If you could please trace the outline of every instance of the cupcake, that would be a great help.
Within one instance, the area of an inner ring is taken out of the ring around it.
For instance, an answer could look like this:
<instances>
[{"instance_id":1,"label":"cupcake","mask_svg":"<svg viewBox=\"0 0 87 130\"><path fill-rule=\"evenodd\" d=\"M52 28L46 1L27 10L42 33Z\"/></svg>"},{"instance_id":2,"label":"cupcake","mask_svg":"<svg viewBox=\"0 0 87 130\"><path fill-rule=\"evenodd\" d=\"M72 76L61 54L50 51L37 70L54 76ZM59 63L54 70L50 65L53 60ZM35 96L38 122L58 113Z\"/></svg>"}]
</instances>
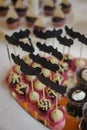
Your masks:
<instances>
[{"instance_id":1,"label":"cupcake","mask_svg":"<svg viewBox=\"0 0 87 130\"><path fill-rule=\"evenodd\" d=\"M81 69L77 72L77 79L78 83L82 84L87 90L87 68L83 68Z\"/></svg>"},{"instance_id":2,"label":"cupcake","mask_svg":"<svg viewBox=\"0 0 87 130\"><path fill-rule=\"evenodd\" d=\"M17 0L16 4L15 5L16 12L17 12L20 17L26 16L25 15L25 14L27 10L27 8L24 4L22 0Z\"/></svg>"},{"instance_id":3,"label":"cupcake","mask_svg":"<svg viewBox=\"0 0 87 130\"><path fill-rule=\"evenodd\" d=\"M52 18L52 22L55 27L59 27L64 25L65 21L65 16L60 6L59 6L55 9L54 14Z\"/></svg>"},{"instance_id":4,"label":"cupcake","mask_svg":"<svg viewBox=\"0 0 87 130\"><path fill-rule=\"evenodd\" d=\"M4 0L0 0L0 16L6 16L7 13L9 8L8 7L5 1Z\"/></svg>"},{"instance_id":5,"label":"cupcake","mask_svg":"<svg viewBox=\"0 0 87 130\"><path fill-rule=\"evenodd\" d=\"M69 1L67 0L62 0L61 4L60 4L64 13L69 13L71 9L71 5Z\"/></svg>"},{"instance_id":6,"label":"cupcake","mask_svg":"<svg viewBox=\"0 0 87 130\"><path fill-rule=\"evenodd\" d=\"M48 0L44 2L44 8L43 6L44 12L44 14L47 16L52 16L54 12L55 7L53 1L52 0Z\"/></svg>"},{"instance_id":7,"label":"cupcake","mask_svg":"<svg viewBox=\"0 0 87 130\"><path fill-rule=\"evenodd\" d=\"M28 26L31 27L33 27L36 20L37 20L37 16L31 8L29 6L29 9L27 10L25 18Z\"/></svg>"},{"instance_id":8,"label":"cupcake","mask_svg":"<svg viewBox=\"0 0 87 130\"><path fill-rule=\"evenodd\" d=\"M14 29L18 27L19 25L19 18L13 6L11 5L9 8L9 10L6 17L6 22L8 26L9 29Z\"/></svg>"},{"instance_id":9,"label":"cupcake","mask_svg":"<svg viewBox=\"0 0 87 130\"><path fill-rule=\"evenodd\" d=\"M82 111L83 109L83 117L79 125L79 130L86 130L87 128L87 101L84 105Z\"/></svg>"},{"instance_id":10,"label":"cupcake","mask_svg":"<svg viewBox=\"0 0 87 130\"><path fill-rule=\"evenodd\" d=\"M64 112L63 108L59 108L57 109L51 109L48 114L48 127L52 130L62 130L64 128L65 124L65 110Z\"/></svg>"},{"instance_id":11,"label":"cupcake","mask_svg":"<svg viewBox=\"0 0 87 130\"><path fill-rule=\"evenodd\" d=\"M43 22L42 18L38 18L35 23L34 28L35 29L39 31L43 31L46 27L45 23Z\"/></svg>"},{"instance_id":12,"label":"cupcake","mask_svg":"<svg viewBox=\"0 0 87 130\"><path fill-rule=\"evenodd\" d=\"M84 104L87 100L87 90L81 85L77 84L77 85L71 88L67 89L67 93L68 103L66 106L66 109L69 115L70 114L72 117L77 118L81 118L82 116L82 108Z\"/></svg>"}]
</instances>

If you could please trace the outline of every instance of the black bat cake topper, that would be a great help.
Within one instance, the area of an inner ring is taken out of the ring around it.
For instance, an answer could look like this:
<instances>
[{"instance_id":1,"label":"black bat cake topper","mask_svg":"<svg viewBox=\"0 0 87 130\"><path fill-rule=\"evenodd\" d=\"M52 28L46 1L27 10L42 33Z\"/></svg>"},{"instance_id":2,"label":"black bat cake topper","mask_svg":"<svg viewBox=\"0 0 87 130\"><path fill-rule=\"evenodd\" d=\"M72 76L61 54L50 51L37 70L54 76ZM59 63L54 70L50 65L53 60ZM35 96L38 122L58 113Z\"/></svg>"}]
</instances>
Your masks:
<instances>
[{"instance_id":1,"label":"black bat cake topper","mask_svg":"<svg viewBox=\"0 0 87 130\"><path fill-rule=\"evenodd\" d=\"M17 32L13 33L13 37L17 38L18 39L26 38L30 35L30 31L27 29L24 31L20 30L20 32Z\"/></svg>"},{"instance_id":2,"label":"black bat cake topper","mask_svg":"<svg viewBox=\"0 0 87 130\"><path fill-rule=\"evenodd\" d=\"M31 66L27 66L27 64L23 61L25 60L20 59L19 55L17 56L16 56L12 53L11 55L14 62L21 67L21 72L22 70L26 72L26 74L31 75L38 75L36 74L41 72L41 68L39 67L34 68ZM26 70L25 68L26 66Z\"/></svg>"},{"instance_id":3,"label":"black bat cake topper","mask_svg":"<svg viewBox=\"0 0 87 130\"><path fill-rule=\"evenodd\" d=\"M11 37L7 35L5 35L5 37L9 44L16 45L14 46L19 46L25 51L30 52L34 52L34 50L33 46L32 46L27 43L22 43L24 42L17 40L19 39L14 38L13 35Z\"/></svg>"},{"instance_id":4,"label":"black bat cake topper","mask_svg":"<svg viewBox=\"0 0 87 130\"><path fill-rule=\"evenodd\" d=\"M52 30L48 30L45 32L41 31L43 30L39 31L35 29L34 32L35 36L42 39L46 39L45 40L49 38L55 38L59 35L62 34L62 29L58 30L57 31L54 27L54 30L50 31Z\"/></svg>"},{"instance_id":5,"label":"black bat cake topper","mask_svg":"<svg viewBox=\"0 0 87 130\"><path fill-rule=\"evenodd\" d=\"M40 81L41 82L46 85L48 86L52 89L63 95L64 93L65 95L66 89L64 86L60 86L56 83L55 83L48 78L47 78L44 76L42 75L44 74L40 74L41 70L42 69L38 67L34 68L31 66L27 66L27 65L22 59L21 60L19 56L15 56L14 54L11 54L12 58L13 59L15 63L19 65L21 70L24 74L30 75L34 75L37 76Z\"/></svg>"},{"instance_id":6,"label":"black bat cake topper","mask_svg":"<svg viewBox=\"0 0 87 130\"><path fill-rule=\"evenodd\" d=\"M68 26L65 26L65 30L68 35L74 39L76 38L81 42L86 45L87 45L87 37L84 35L78 32L74 31L73 32L73 28L69 28Z\"/></svg>"},{"instance_id":7,"label":"black bat cake topper","mask_svg":"<svg viewBox=\"0 0 87 130\"><path fill-rule=\"evenodd\" d=\"M68 38L65 36L63 37L59 35L58 34L57 39L59 42L61 44L65 46L70 47L72 44L73 46L73 40L69 38Z\"/></svg>"},{"instance_id":8,"label":"black bat cake topper","mask_svg":"<svg viewBox=\"0 0 87 130\"><path fill-rule=\"evenodd\" d=\"M49 54L51 54L59 60L62 60L63 56L61 52L59 52L56 48L55 50L52 46L48 46L44 43L45 44L41 44L40 42L37 42L37 46L40 50L45 52Z\"/></svg>"},{"instance_id":9,"label":"black bat cake topper","mask_svg":"<svg viewBox=\"0 0 87 130\"><path fill-rule=\"evenodd\" d=\"M47 61L47 59L43 57L40 57L39 54L35 55L31 53L30 52L29 56L32 60L33 58L33 61L38 63L42 65L43 67L55 72L59 70L59 66L57 64L53 64L49 61Z\"/></svg>"}]
</instances>

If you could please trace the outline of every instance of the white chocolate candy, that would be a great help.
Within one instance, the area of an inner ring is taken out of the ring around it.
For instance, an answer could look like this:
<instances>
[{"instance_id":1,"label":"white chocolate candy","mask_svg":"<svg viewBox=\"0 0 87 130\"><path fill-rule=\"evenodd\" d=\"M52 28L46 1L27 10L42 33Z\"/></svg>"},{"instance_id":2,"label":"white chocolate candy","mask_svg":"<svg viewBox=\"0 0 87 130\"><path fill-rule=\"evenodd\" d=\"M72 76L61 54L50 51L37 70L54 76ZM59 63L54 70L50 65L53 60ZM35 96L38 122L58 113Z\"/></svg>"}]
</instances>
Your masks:
<instances>
[{"instance_id":1,"label":"white chocolate candy","mask_svg":"<svg viewBox=\"0 0 87 130\"><path fill-rule=\"evenodd\" d=\"M83 80L87 81L87 69L84 69L81 74Z\"/></svg>"},{"instance_id":2,"label":"white chocolate candy","mask_svg":"<svg viewBox=\"0 0 87 130\"><path fill-rule=\"evenodd\" d=\"M51 73L51 71L45 68L44 69L43 67L41 72L45 77L49 77Z\"/></svg>"},{"instance_id":3,"label":"white chocolate candy","mask_svg":"<svg viewBox=\"0 0 87 130\"><path fill-rule=\"evenodd\" d=\"M77 90L73 92L72 95L72 99L76 101L80 101L84 99L86 95L86 93L80 90Z\"/></svg>"},{"instance_id":4,"label":"white chocolate candy","mask_svg":"<svg viewBox=\"0 0 87 130\"><path fill-rule=\"evenodd\" d=\"M6 15L7 19L10 18L18 19L19 18L17 13L16 12L14 8L15 7L11 5L10 4L9 9L7 13L7 17Z\"/></svg>"},{"instance_id":5,"label":"white chocolate candy","mask_svg":"<svg viewBox=\"0 0 87 130\"><path fill-rule=\"evenodd\" d=\"M37 79L34 83L34 88L38 91L42 91L46 86L38 80Z\"/></svg>"},{"instance_id":6,"label":"white chocolate candy","mask_svg":"<svg viewBox=\"0 0 87 130\"><path fill-rule=\"evenodd\" d=\"M59 110L54 109L51 113L51 115L50 115L52 120L56 123L62 119L63 117L63 112L62 111L58 109Z\"/></svg>"},{"instance_id":7,"label":"white chocolate candy","mask_svg":"<svg viewBox=\"0 0 87 130\"><path fill-rule=\"evenodd\" d=\"M32 91L29 96L30 101L33 102L38 102L39 101L39 97L40 98L38 93L34 91Z\"/></svg>"}]
</instances>

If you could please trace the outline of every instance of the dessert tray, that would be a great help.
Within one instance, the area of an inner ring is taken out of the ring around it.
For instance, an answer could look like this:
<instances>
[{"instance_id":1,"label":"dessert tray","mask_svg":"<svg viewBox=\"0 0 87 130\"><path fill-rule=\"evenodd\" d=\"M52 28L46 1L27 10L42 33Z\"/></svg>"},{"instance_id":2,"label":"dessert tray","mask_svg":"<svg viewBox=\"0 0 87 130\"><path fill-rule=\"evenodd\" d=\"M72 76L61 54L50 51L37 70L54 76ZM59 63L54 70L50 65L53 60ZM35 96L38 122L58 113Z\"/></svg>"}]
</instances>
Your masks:
<instances>
[{"instance_id":1,"label":"dessert tray","mask_svg":"<svg viewBox=\"0 0 87 130\"><path fill-rule=\"evenodd\" d=\"M35 48L32 43L32 39L29 36L31 31L27 30L13 33L12 37L7 35L5 37L9 44L13 46L21 47L23 51L25 51L24 55L16 55L16 53L14 49L14 53L10 54L9 47L7 50L10 66L11 64L11 69L6 78L5 81L12 95L23 109L29 113L30 115L43 124L47 127L53 130L60 130L64 129L65 130L70 129L79 130L79 125L81 121L81 117L75 117L77 116L72 113L67 112L67 104L69 103L69 99L67 95L67 89L70 88L74 87L78 84L80 85L78 81L77 74L81 69L85 67L87 63L86 59L81 58L82 54L82 44L86 45L87 38L82 34L78 32L73 31L73 29L68 27L69 26L65 26L66 35L65 36L61 36L61 34L64 30L61 29L59 30L46 31L46 32L35 30L34 34L35 34L38 39L43 39L46 41L47 38L56 38L61 45L63 45L63 52L59 52L58 48L54 49L53 45L48 45L41 40L38 40L42 42L37 42ZM80 51L80 55L79 58L72 57L70 54L70 49L72 45L73 47L74 41L73 39L76 39L77 37L78 41L82 42ZM55 117L51 116L51 111L53 111L54 110L60 110L62 113L62 117L61 117L58 111L59 117L58 121L55 121ZM64 51L65 47L68 47L68 54L64 54ZM29 43L24 43L24 38L28 39ZM36 47L40 50L35 54ZM13 60L17 65L13 65L12 62L12 58ZM85 89L84 91L80 90L81 88L77 89L83 92L87 90ZM66 36L67 34L69 37L68 39ZM79 102L76 98L75 100ZM7 46L8 48L8 43Z\"/></svg>"}]
</instances>

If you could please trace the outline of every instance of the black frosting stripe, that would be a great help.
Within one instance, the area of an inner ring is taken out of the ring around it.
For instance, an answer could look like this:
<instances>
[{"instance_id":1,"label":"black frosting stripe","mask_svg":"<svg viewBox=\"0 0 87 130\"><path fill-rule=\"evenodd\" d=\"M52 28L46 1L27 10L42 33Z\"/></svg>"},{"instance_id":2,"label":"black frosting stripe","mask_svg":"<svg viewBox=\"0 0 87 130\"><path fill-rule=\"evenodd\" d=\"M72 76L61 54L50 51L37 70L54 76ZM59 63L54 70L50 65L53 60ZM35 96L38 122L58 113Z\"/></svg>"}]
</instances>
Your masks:
<instances>
[{"instance_id":1,"label":"black frosting stripe","mask_svg":"<svg viewBox=\"0 0 87 130\"><path fill-rule=\"evenodd\" d=\"M39 31L35 29L33 32L35 36L39 38L47 40L45 39L50 38L55 38L59 35L62 34L62 29L58 30L56 30L55 28L51 31L52 30L48 30L45 32L41 31L43 30Z\"/></svg>"},{"instance_id":2,"label":"black frosting stripe","mask_svg":"<svg viewBox=\"0 0 87 130\"><path fill-rule=\"evenodd\" d=\"M38 63L42 65L43 67L55 72L59 70L59 66L57 64L53 64L49 61L47 61L47 59L43 57L40 57L39 54L35 55L31 53L30 52L29 56L32 60L33 58L33 61Z\"/></svg>"}]
</instances>

